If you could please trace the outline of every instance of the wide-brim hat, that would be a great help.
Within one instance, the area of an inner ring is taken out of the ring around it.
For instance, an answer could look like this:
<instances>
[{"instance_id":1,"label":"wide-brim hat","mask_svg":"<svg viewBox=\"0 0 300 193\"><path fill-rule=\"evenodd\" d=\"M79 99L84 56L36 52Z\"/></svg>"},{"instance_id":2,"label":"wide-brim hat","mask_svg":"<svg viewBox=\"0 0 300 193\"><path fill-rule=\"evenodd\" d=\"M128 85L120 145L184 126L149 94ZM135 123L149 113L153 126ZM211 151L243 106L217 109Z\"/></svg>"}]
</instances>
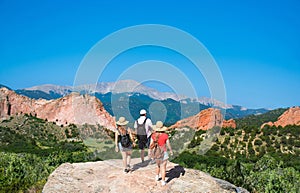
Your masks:
<instances>
[{"instance_id":1,"label":"wide-brim hat","mask_svg":"<svg viewBox=\"0 0 300 193\"><path fill-rule=\"evenodd\" d=\"M116 124L122 126L127 125L129 121L126 120L125 117L120 117L118 121L117 120Z\"/></svg>"},{"instance_id":2,"label":"wide-brim hat","mask_svg":"<svg viewBox=\"0 0 300 193\"><path fill-rule=\"evenodd\" d=\"M156 125L153 126L153 130L158 131L166 131L168 128L164 126L163 127L163 122L162 121L158 121L157 120Z\"/></svg>"}]
</instances>

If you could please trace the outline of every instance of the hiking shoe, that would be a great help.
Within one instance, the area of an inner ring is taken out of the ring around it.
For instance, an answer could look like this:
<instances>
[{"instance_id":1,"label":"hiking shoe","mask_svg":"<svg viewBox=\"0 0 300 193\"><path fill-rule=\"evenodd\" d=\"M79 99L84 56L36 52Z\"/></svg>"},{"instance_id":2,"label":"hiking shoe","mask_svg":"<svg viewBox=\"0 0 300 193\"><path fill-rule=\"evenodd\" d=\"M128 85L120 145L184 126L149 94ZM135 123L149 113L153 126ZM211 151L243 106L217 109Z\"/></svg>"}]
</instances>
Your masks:
<instances>
[{"instance_id":1,"label":"hiking shoe","mask_svg":"<svg viewBox=\"0 0 300 193\"><path fill-rule=\"evenodd\" d=\"M130 171L128 169L124 169L124 173L128 173Z\"/></svg>"},{"instance_id":2,"label":"hiking shoe","mask_svg":"<svg viewBox=\"0 0 300 193\"><path fill-rule=\"evenodd\" d=\"M155 178L156 181L159 181L159 175L156 175Z\"/></svg>"},{"instance_id":3,"label":"hiking shoe","mask_svg":"<svg viewBox=\"0 0 300 193\"><path fill-rule=\"evenodd\" d=\"M163 179L161 182L162 187L163 186L167 185L166 184L166 183Z\"/></svg>"}]
</instances>

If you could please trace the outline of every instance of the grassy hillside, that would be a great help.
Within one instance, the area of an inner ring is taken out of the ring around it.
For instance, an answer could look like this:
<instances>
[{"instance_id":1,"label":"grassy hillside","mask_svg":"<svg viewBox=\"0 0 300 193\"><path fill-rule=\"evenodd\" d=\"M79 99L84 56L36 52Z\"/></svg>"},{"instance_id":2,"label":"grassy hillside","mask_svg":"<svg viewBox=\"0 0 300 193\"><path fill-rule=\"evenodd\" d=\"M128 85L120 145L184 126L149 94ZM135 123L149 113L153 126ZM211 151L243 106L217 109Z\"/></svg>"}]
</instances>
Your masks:
<instances>
[{"instance_id":1,"label":"grassy hillside","mask_svg":"<svg viewBox=\"0 0 300 193\"><path fill-rule=\"evenodd\" d=\"M237 119L237 128L214 128L207 132L203 131L197 131L189 144L187 149L172 161L179 163L184 166L202 170L207 172L214 176L228 181L245 188L253 192L300 192L299 182L300 178L300 126L290 125L283 128L282 127L268 126L260 128L261 124L268 121L275 121L284 111L284 109L279 109L260 115L252 115L241 119ZM203 147L203 142L209 136L215 139L210 148L205 154L200 154ZM215 131L220 131L218 135L211 134Z\"/></svg>"},{"instance_id":2,"label":"grassy hillside","mask_svg":"<svg viewBox=\"0 0 300 193\"><path fill-rule=\"evenodd\" d=\"M115 152L114 140L114 133L99 125L87 125L77 126L73 124L66 126L58 126L53 122L49 122L31 115L24 115L12 116L8 119L0 121L0 193L13 192L41 192L44 185L48 177L60 164L68 162L81 162L102 160L116 158L121 158L121 154ZM136 149L132 157L139 157L139 153Z\"/></svg>"},{"instance_id":3,"label":"grassy hillside","mask_svg":"<svg viewBox=\"0 0 300 193\"><path fill-rule=\"evenodd\" d=\"M235 119L237 125L238 126L236 127L241 129L245 127L246 128L253 128L260 127L262 124L270 121L275 122L279 117L281 115L288 109L284 108L280 108L264 113L265 114L254 115L250 115L243 118Z\"/></svg>"},{"instance_id":4,"label":"grassy hillside","mask_svg":"<svg viewBox=\"0 0 300 193\"><path fill-rule=\"evenodd\" d=\"M69 162L79 162L95 160L97 159L94 155L89 152L87 146L83 144L82 140L80 139L79 130L75 125L70 125L65 127L59 126L51 122L48 122L30 115L19 115L0 122L0 192L25 192L29 191L34 192L41 192L43 186L51 172L62 163Z\"/></svg>"}]
</instances>

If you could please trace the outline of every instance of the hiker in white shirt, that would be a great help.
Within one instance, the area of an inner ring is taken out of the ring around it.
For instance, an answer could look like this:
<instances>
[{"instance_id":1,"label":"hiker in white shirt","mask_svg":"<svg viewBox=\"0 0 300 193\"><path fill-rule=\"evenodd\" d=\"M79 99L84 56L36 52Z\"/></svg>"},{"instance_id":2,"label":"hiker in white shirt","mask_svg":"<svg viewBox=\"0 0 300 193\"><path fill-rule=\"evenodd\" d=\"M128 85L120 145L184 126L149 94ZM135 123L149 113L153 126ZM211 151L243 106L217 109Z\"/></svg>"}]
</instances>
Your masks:
<instances>
[{"instance_id":1,"label":"hiker in white shirt","mask_svg":"<svg viewBox=\"0 0 300 193\"><path fill-rule=\"evenodd\" d=\"M134 128L135 128L137 132L138 146L140 150L141 150L140 155L142 162L144 162L144 149L147 148L148 148L148 158L151 159L150 156L150 152L149 147L152 131L153 131L152 126L152 122L150 118L147 118L146 114L147 114L146 110L142 109L141 111L140 109L140 116L134 123Z\"/></svg>"}]
</instances>

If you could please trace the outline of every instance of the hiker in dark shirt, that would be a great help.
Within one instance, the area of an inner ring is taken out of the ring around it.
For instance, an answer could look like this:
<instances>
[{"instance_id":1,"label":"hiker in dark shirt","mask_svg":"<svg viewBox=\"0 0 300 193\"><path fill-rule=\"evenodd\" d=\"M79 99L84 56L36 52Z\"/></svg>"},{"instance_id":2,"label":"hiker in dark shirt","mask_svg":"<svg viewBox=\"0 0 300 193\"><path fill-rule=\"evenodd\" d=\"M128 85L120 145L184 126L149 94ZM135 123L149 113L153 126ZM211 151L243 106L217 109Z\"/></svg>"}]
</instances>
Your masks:
<instances>
[{"instance_id":1,"label":"hiker in dark shirt","mask_svg":"<svg viewBox=\"0 0 300 193\"><path fill-rule=\"evenodd\" d=\"M126 124L127 126L128 122L124 117L120 117L118 121L116 122L117 128L115 134L115 151L118 152L120 151L122 155L124 170L125 173L128 173L131 169L130 165L131 159L132 150L132 146L136 146L135 145L132 134L130 129L127 129Z\"/></svg>"}]
</instances>

